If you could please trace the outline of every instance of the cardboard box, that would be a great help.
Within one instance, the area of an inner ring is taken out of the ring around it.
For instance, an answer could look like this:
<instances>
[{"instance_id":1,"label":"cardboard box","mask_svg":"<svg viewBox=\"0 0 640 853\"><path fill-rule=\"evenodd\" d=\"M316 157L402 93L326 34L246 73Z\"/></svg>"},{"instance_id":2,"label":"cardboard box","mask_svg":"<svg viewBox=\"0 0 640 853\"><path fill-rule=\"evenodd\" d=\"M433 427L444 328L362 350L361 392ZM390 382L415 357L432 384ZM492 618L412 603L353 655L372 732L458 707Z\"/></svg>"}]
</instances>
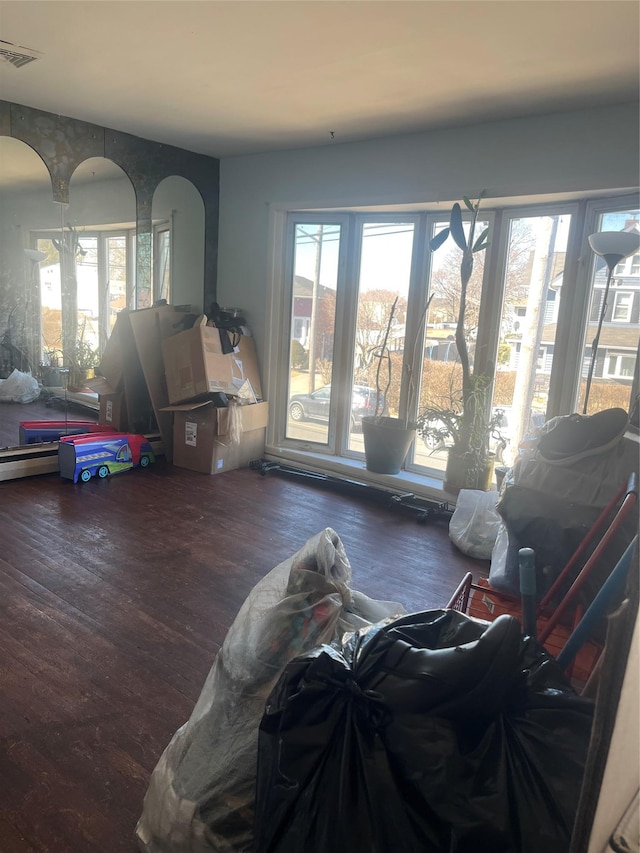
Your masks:
<instances>
[{"instance_id":1,"label":"cardboard box","mask_svg":"<svg viewBox=\"0 0 640 853\"><path fill-rule=\"evenodd\" d=\"M169 403L174 404L200 399L211 393L220 392L234 396L248 378L259 400L262 396L254 339L249 336L241 336L235 351L227 354L223 353L219 329L206 325L204 314L193 328L175 335L163 341L162 348Z\"/></svg>"},{"instance_id":2,"label":"cardboard box","mask_svg":"<svg viewBox=\"0 0 640 853\"><path fill-rule=\"evenodd\" d=\"M217 408L210 400L167 407L167 411L173 411L173 465L208 474L216 474L246 466L253 460L263 458L268 414L268 402L238 407L241 416L242 432L240 443L234 446L229 443L229 409Z\"/></svg>"},{"instance_id":3,"label":"cardboard box","mask_svg":"<svg viewBox=\"0 0 640 853\"><path fill-rule=\"evenodd\" d=\"M97 372L99 376L104 378L114 391L119 391L123 389L124 383L124 359L122 335L122 330L124 319L118 315L113 329L107 341Z\"/></svg>"},{"instance_id":4,"label":"cardboard box","mask_svg":"<svg viewBox=\"0 0 640 853\"><path fill-rule=\"evenodd\" d=\"M99 423L110 427L118 431L129 431L126 402L124 390L115 391L103 377L97 377L88 381L87 385L99 395Z\"/></svg>"},{"instance_id":5,"label":"cardboard box","mask_svg":"<svg viewBox=\"0 0 640 853\"><path fill-rule=\"evenodd\" d=\"M129 432L126 402L125 396L123 392L115 392L112 394L100 396L99 423L110 426L117 431Z\"/></svg>"},{"instance_id":6,"label":"cardboard box","mask_svg":"<svg viewBox=\"0 0 640 853\"><path fill-rule=\"evenodd\" d=\"M118 313L114 327L108 340L98 372L107 382L114 392L123 390L126 401L128 430L132 432L145 434L156 431L158 427L134 336L130 317L134 312L124 310Z\"/></svg>"},{"instance_id":7,"label":"cardboard box","mask_svg":"<svg viewBox=\"0 0 640 853\"><path fill-rule=\"evenodd\" d=\"M157 424L161 434L166 458L171 462L173 445L172 414L163 410L170 402L167 391L162 351L162 341L181 332L185 327L185 322L192 323L195 315L192 311L167 305L163 305L129 312L128 318L142 372Z\"/></svg>"}]
</instances>

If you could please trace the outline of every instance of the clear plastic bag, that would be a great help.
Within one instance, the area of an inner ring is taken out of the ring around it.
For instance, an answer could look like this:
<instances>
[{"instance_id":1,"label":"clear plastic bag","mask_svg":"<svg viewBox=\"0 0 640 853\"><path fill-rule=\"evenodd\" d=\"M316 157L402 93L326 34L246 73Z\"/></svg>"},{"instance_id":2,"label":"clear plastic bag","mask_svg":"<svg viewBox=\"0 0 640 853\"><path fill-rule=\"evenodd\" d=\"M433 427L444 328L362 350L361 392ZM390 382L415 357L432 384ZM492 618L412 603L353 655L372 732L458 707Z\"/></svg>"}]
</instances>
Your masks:
<instances>
[{"instance_id":1,"label":"clear plastic bag","mask_svg":"<svg viewBox=\"0 0 640 853\"><path fill-rule=\"evenodd\" d=\"M520 593L519 568L519 544L516 538L508 532L505 522L501 521L491 555L491 560L489 576L489 582L492 588L518 597Z\"/></svg>"},{"instance_id":2,"label":"clear plastic bag","mask_svg":"<svg viewBox=\"0 0 640 853\"><path fill-rule=\"evenodd\" d=\"M30 372L24 372L14 369L6 380L0 380L0 402L11 402L23 404L27 404L36 400L40 394L40 388L38 382Z\"/></svg>"},{"instance_id":3,"label":"clear plastic bag","mask_svg":"<svg viewBox=\"0 0 640 853\"><path fill-rule=\"evenodd\" d=\"M343 635L405 612L399 603L375 601L349 588L351 569L340 537L329 527L309 540L295 555L274 568L253 588L236 617L213 664L189 721L175 733L153 772L136 832L139 848L147 853L200 853L220 851L239 853L252 850L258 731L266 699L287 664L294 657L324 643L340 640Z\"/></svg>"},{"instance_id":4,"label":"clear plastic bag","mask_svg":"<svg viewBox=\"0 0 640 853\"><path fill-rule=\"evenodd\" d=\"M458 549L468 556L480 559L490 559L502 519L495 508L498 498L498 492L494 491L468 490L464 489L459 492L455 510L451 518L449 528L449 537Z\"/></svg>"}]
</instances>

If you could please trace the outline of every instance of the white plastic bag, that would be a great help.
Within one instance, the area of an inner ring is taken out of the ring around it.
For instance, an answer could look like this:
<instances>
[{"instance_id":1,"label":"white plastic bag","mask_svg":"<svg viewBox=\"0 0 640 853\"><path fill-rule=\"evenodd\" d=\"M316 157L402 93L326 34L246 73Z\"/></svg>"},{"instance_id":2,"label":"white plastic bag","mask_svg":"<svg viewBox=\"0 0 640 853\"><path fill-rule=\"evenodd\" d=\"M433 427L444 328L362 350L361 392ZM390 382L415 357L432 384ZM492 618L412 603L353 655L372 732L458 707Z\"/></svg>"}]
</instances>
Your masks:
<instances>
[{"instance_id":1,"label":"white plastic bag","mask_svg":"<svg viewBox=\"0 0 640 853\"><path fill-rule=\"evenodd\" d=\"M37 380L32 376L30 372L24 372L14 369L6 380L0 380L0 402L11 402L25 404L35 401L40 396L40 388Z\"/></svg>"},{"instance_id":2,"label":"white plastic bag","mask_svg":"<svg viewBox=\"0 0 640 853\"><path fill-rule=\"evenodd\" d=\"M265 702L286 664L296 655L341 638L343 634L406 612L400 603L376 601L350 588L351 569L340 537L329 527L309 540L296 554L270 571L250 592L229 630L207 678L190 718L174 735L153 772L136 832L139 849L147 853L247 853L253 849L253 813L259 725L264 711Z\"/></svg>"},{"instance_id":3,"label":"white plastic bag","mask_svg":"<svg viewBox=\"0 0 640 853\"><path fill-rule=\"evenodd\" d=\"M495 508L498 498L498 492L494 491L468 490L463 489L459 493L455 510L451 518L449 528L449 535L451 540L458 549L468 556L480 559L490 559L502 519Z\"/></svg>"},{"instance_id":4,"label":"white plastic bag","mask_svg":"<svg viewBox=\"0 0 640 853\"><path fill-rule=\"evenodd\" d=\"M519 547L516 538L509 533L503 519L499 526L495 544L491 556L491 562L489 576L489 584L495 589L518 597L520 593L519 570Z\"/></svg>"}]
</instances>

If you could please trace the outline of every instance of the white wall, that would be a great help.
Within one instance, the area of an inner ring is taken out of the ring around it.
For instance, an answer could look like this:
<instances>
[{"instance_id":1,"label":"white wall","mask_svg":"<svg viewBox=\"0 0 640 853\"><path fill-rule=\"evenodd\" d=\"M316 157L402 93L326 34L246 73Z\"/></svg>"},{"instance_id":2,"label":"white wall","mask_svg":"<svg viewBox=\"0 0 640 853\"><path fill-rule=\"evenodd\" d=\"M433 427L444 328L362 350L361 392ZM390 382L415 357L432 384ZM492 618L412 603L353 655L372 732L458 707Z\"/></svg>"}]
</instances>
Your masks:
<instances>
[{"instance_id":1,"label":"white wall","mask_svg":"<svg viewBox=\"0 0 640 853\"><path fill-rule=\"evenodd\" d=\"M353 144L332 144L321 147L223 159L221 165L218 295L220 304L242 307L255 335L262 364L266 339L266 297L269 280L269 229L274 209L289 208L408 204L474 197L485 188L488 197L503 198L551 193L633 188L639 186L638 104L499 122Z\"/></svg>"},{"instance_id":2,"label":"white wall","mask_svg":"<svg viewBox=\"0 0 640 853\"><path fill-rule=\"evenodd\" d=\"M610 849L607 844L610 837L637 791L640 784L640 683L640 622L636 614L634 635L627 662L626 671L616 719L588 849L588 853L601 853Z\"/></svg>"}]
</instances>

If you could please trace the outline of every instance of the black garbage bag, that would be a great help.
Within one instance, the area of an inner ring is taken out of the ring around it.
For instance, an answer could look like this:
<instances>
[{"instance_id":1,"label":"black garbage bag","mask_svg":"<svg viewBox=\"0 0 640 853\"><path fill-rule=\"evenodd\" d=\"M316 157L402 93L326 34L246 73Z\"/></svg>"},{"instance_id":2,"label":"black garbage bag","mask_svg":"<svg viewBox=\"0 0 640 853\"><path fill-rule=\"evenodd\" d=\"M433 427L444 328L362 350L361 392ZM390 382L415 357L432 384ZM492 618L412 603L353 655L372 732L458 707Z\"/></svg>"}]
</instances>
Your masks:
<instances>
[{"instance_id":1,"label":"black garbage bag","mask_svg":"<svg viewBox=\"0 0 640 853\"><path fill-rule=\"evenodd\" d=\"M490 624L448 609L414 614L352 634L343 645L324 645L289 663L267 701L259 732L255 842L255 853L436 853L567 853L591 730L593 702L575 694L553 659L531 639L522 637L517 619L502 615Z\"/></svg>"}]
</instances>

